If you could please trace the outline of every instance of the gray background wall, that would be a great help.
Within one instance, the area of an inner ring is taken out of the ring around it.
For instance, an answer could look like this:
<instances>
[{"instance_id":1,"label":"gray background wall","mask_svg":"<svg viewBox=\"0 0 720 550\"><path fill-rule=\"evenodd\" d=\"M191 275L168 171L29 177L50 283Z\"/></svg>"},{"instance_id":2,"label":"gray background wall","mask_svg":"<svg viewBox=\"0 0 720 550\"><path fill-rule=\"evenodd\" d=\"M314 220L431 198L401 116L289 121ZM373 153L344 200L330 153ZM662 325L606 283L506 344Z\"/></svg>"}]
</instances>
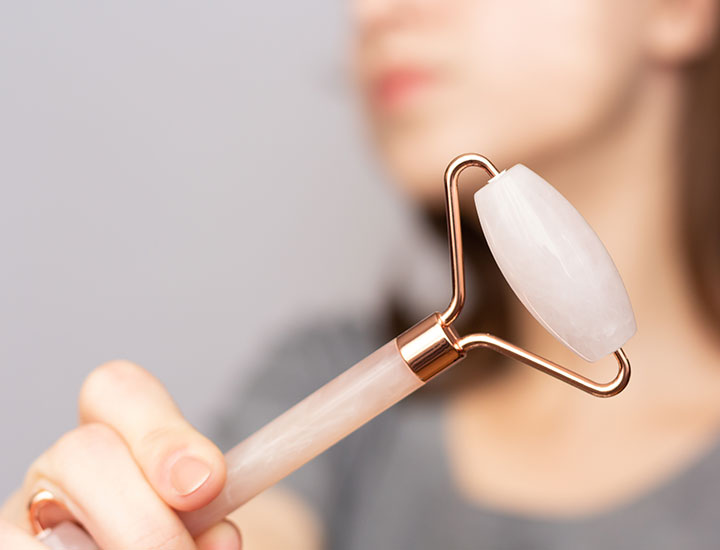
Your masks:
<instances>
[{"instance_id":1,"label":"gray background wall","mask_svg":"<svg viewBox=\"0 0 720 550\"><path fill-rule=\"evenodd\" d=\"M127 357L149 368L166 383L191 421L202 430L210 429L220 401L236 398L232 391L258 360L261 342L323 315L360 314L376 308L390 280L399 280L422 258L423 238L407 206L383 180L368 154L345 74L345 56L348 27L343 2L196 2L169 0L150 2L23 2L4 2L0 8L0 443L0 499L19 484L28 464L76 421L75 397L83 378L94 367L112 358ZM440 303L450 292L439 288ZM413 284L431 291L422 280ZM441 307L430 291L428 300Z\"/></svg>"}]
</instances>

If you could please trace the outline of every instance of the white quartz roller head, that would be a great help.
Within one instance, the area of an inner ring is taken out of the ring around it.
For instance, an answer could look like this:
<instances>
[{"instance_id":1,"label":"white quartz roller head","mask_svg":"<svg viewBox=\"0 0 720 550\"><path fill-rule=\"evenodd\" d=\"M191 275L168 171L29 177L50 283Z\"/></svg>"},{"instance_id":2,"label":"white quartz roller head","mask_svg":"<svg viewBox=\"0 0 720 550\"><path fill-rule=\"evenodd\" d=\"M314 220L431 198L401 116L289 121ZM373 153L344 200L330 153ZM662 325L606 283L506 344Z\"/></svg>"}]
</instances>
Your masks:
<instances>
[{"instance_id":1,"label":"white quartz roller head","mask_svg":"<svg viewBox=\"0 0 720 550\"><path fill-rule=\"evenodd\" d=\"M490 249L500 269L517 296L535 318L552 334L584 359L595 361L619 349L636 332L636 322L626 290L612 259L597 235L580 214L562 195L541 177L523 165L516 165L493 178L475 194L475 202L482 227Z\"/></svg>"}]
</instances>

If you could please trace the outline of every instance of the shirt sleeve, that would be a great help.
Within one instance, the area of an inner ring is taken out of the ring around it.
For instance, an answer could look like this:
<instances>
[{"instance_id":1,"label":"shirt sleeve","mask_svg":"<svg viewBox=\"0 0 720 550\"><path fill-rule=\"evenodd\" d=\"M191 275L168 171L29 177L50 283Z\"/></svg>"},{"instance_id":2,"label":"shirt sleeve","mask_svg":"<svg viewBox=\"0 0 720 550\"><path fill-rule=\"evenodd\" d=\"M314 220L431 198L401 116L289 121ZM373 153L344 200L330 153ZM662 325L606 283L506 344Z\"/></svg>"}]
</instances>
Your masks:
<instances>
[{"instance_id":1,"label":"shirt sleeve","mask_svg":"<svg viewBox=\"0 0 720 550\"><path fill-rule=\"evenodd\" d=\"M216 424L214 439L225 452L330 380L384 344L378 328L348 321L304 329L292 336L281 346L268 352L250 378L241 385L233 402L223 408ZM353 462L357 460L366 440L372 436L372 426L368 425L355 432L284 479L280 484L293 490L308 502L327 527L331 527L343 501L342 489L352 475Z\"/></svg>"}]
</instances>

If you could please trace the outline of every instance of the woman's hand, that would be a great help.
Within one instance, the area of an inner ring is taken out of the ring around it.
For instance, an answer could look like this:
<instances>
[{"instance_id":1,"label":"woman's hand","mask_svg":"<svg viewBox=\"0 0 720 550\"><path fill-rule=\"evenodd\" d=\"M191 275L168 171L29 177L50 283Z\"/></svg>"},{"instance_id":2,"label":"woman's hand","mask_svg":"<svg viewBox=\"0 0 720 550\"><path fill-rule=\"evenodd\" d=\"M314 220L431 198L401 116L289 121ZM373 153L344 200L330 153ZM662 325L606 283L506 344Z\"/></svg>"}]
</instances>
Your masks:
<instances>
[{"instance_id":1,"label":"woman's hand","mask_svg":"<svg viewBox=\"0 0 720 550\"><path fill-rule=\"evenodd\" d=\"M226 520L194 540L173 510L194 510L211 501L220 491L225 481L226 470L222 452L186 421L161 383L141 367L126 361L111 361L93 371L82 386L79 399L80 426L64 435L31 465L22 488L13 495L0 512L0 549L38 550L45 548L34 539L27 516L27 502L40 489L50 490L85 528L103 550L117 549L148 550L238 550L241 546L239 531Z\"/></svg>"}]
</instances>

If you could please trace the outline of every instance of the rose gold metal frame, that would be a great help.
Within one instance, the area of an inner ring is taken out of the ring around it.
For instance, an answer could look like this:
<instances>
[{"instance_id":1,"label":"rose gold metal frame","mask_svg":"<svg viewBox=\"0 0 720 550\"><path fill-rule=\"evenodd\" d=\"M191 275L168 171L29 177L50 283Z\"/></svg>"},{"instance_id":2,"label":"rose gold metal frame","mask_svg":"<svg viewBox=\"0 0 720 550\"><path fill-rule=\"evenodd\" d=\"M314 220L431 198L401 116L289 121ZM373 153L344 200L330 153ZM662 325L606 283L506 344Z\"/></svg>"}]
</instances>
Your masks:
<instances>
[{"instance_id":1,"label":"rose gold metal frame","mask_svg":"<svg viewBox=\"0 0 720 550\"><path fill-rule=\"evenodd\" d=\"M599 383L491 334L482 333L459 337L452 325L460 313L465 301L465 283L458 185L460 174L469 167L480 167L492 177L499 175L497 168L485 157L479 154L469 153L455 158L449 165L445 173L446 206L452 277L452 297L448 307L443 313L435 313L400 335L397 340L400 352L411 369L423 380L428 380L466 355L468 350L478 347L488 348L535 368L590 394L599 397L615 396L627 386L630 376L630 363L622 348L615 351L614 355L618 364L618 371L614 379L607 383Z\"/></svg>"}]
</instances>

